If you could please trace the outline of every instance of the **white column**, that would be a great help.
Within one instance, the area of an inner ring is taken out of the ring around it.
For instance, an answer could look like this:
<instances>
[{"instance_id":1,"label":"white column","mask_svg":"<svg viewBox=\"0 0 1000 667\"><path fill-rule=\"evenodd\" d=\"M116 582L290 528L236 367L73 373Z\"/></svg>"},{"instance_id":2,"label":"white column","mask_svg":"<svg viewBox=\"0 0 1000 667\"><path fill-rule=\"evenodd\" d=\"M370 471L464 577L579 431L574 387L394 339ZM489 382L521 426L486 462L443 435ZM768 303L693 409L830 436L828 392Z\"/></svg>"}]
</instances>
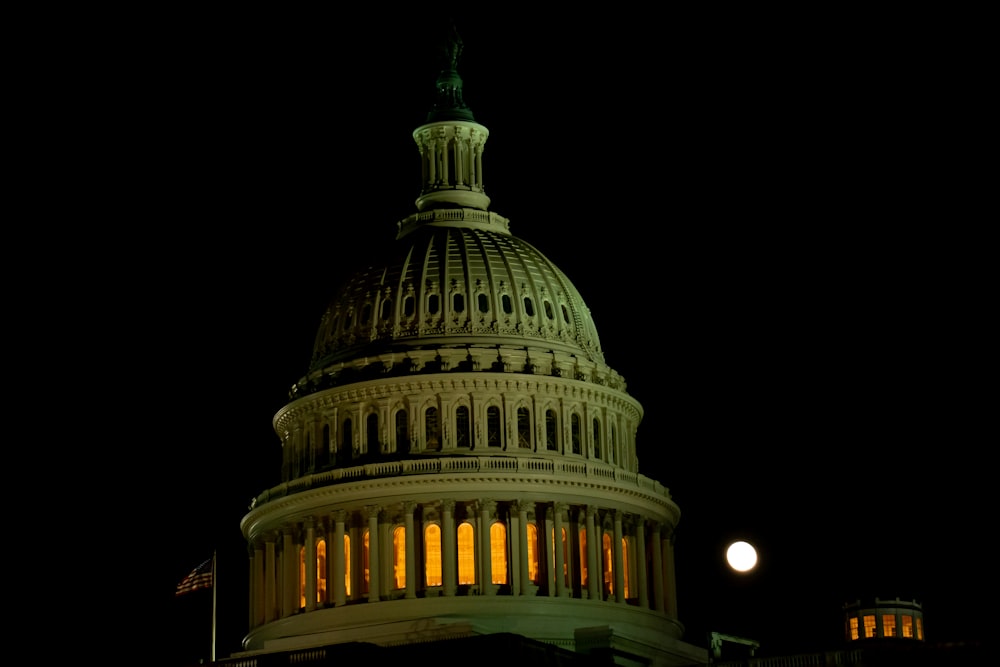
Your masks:
<instances>
[{"instance_id":1,"label":"white column","mask_svg":"<svg viewBox=\"0 0 1000 667\"><path fill-rule=\"evenodd\" d=\"M292 615L298 607L296 598L298 594L298 554L295 545L292 527L284 527L282 538L282 572L283 572L281 589L282 593L282 617L287 617Z\"/></svg>"},{"instance_id":2,"label":"white column","mask_svg":"<svg viewBox=\"0 0 1000 667\"><path fill-rule=\"evenodd\" d=\"M454 500L446 499L441 502L442 520L442 555L443 577L443 595L448 596L455 596L457 580L457 541L456 528L454 520L454 512L455 504Z\"/></svg>"},{"instance_id":3,"label":"white column","mask_svg":"<svg viewBox=\"0 0 1000 667\"><path fill-rule=\"evenodd\" d=\"M368 603L380 602L380 580L379 573L380 569L379 548L379 529L378 518L381 507L375 505L369 505L364 507L368 522L369 536L368 559L369 570L368 595Z\"/></svg>"},{"instance_id":4,"label":"white column","mask_svg":"<svg viewBox=\"0 0 1000 667\"><path fill-rule=\"evenodd\" d=\"M481 564L480 595L492 594L493 589L492 576L492 557L490 529L492 516L496 507L496 502L491 500L482 500L480 504L480 530L481 534L480 543Z\"/></svg>"},{"instance_id":5,"label":"white column","mask_svg":"<svg viewBox=\"0 0 1000 667\"><path fill-rule=\"evenodd\" d=\"M555 584L555 576L553 563L554 547L553 524L553 509L549 506L545 511L545 520L543 528L545 549L540 559L547 574L547 595L551 597L556 595Z\"/></svg>"},{"instance_id":6,"label":"white column","mask_svg":"<svg viewBox=\"0 0 1000 667\"><path fill-rule=\"evenodd\" d=\"M328 558L332 558L333 570L328 586L332 586L333 594L333 602L335 606L343 606L346 602L346 568L344 544L345 540L345 519L346 511L338 510L333 513L335 525L333 533L332 544L328 546Z\"/></svg>"},{"instance_id":7,"label":"white column","mask_svg":"<svg viewBox=\"0 0 1000 667\"><path fill-rule=\"evenodd\" d=\"M663 571L662 558L662 546L661 527L659 523L655 522L652 527L651 536L653 551L653 590L654 598L653 603L655 611L664 612L664 607Z\"/></svg>"},{"instance_id":8,"label":"white column","mask_svg":"<svg viewBox=\"0 0 1000 667\"><path fill-rule=\"evenodd\" d=\"M645 522L644 517L638 516L636 522L636 562L637 584L639 596L639 606L642 608L648 608L649 604L648 599L646 563Z\"/></svg>"},{"instance_id":9,"label":"white column","mask_svg":"<svg viewBox=\"0 0 1000 667\"><path fill-rule=\"evenodd\" d=\"M624 566L622 544L623 533L622 528L622 514L621 510L614 510L614 542L613 546L614 562L615 592L615 599L618 603L625 601L624 592Z\"/></svg>"},{"instance_id":10,"label":"white column","mask_svg":"<svg viewBox=\"0 0 1000 667\"><path fill-rule=\"evenodd\" d=\"M554 533L553 544L555 559L554 569L555 587L555 593L557 597L563 597L565 594L565 557L562 534L563 528L562 515L567 506L561 503L555 503L553 512L554 520Z\"/></svg>"},{"instance_id":11,"label":"white column","mask_svg":"<svg viewBox=\"0 0 1000 667\"><path fill-rule=\"evenodd\" d=\"M601 547L600 540L597 533L595 520L598 510L593 506L587 506L586 512L587 555L588 579L588 594L590 600L602 600L602 584L603 574L597 556Z\"/></svg>"},{"instance_id":12,"label":"white column","mask_svg":"<svg viewBox=\"0 0 1000 667\"><path fill-rule=\"evenodd\" d=\"M405 575L406 579L405 586L405 598L410 599L416 598L415 587L416 583L415 562L415 555L414 512L416 506L416 502L405 502L404 507L405 543Z\"/></svg>"},{"instance_id":13,"label":"white column","mask_svg":"<svg viewBox=\"0 0 1000 667\"><path fill-rule=\"evenodd\" d=\"M305 520L305 552L304 556L305 578L305 607L306 611L312 611L316 610L317 590L317 552L315 534L315 523L313 518L310 517Z\"/></svg>"},{"instance_id":14,"label":"white column","mask_svg":"<svg viewBox=\"0 0 1000 667\"><path fill-rule=\"evenodd\" d=\"M511 561L510 565L511 575L510 581L511 585L511 596L520 596L522 588L520 579L522 570L521 563L521 544L524 540L521 536L521 521L519 515L519 503L515 502L510 505L509 513L510 523L508 535L510 542L508 552L510 555Z\"/></svg>"},{"instance_id":15,"label":"white column","mask_svg":"<svg viewBox=\"0 0 1000 667\"><path fill-rule=\"evenodd\" d=\"M266 570L263 578L264 588L263 622L269 622L278 618L278 608L277 587L278 573L276 561L276 542L273 536L267 536L265 540L265 564Z\"/></svg>"},{"instance_id":16,"label":"white column","mask_svg":"<svg viewBox=\"0 0 1000 667\"><path fill-rule=\"evenodd\" d=\"M526 595L529 590L530 581L528 576L529 572L528 561L528 548L527 527L528 527L526 502L520 501L517 506L518 518L518 531L520 546L519 544L518 558L520 566L521 588L521 594Z\"/></svg>"}]
</instances>

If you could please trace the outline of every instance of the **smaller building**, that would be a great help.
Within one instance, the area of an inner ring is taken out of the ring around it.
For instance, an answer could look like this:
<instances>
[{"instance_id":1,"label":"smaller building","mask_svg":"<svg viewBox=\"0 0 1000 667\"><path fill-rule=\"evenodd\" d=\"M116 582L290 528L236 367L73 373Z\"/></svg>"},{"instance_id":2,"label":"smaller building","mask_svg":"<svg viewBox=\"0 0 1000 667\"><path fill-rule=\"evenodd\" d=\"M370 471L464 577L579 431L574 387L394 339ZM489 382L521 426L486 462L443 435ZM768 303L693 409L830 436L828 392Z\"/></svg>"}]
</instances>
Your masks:
<instances>
[{"instance_id":1,"label":"smaller building","mask_svg":"<svg viewBox=\"0 0 1000 667\"><path fill-rule=\"evenodd\" d=\"M896 639L924 641L923 611L921 605L915 601L904 601L897 597L893 600L882 600L876 597L873 603L865 604L860 601L844 604L845 630L845 639L850 642L878 639Z\"/></svg>"}]
</instances>

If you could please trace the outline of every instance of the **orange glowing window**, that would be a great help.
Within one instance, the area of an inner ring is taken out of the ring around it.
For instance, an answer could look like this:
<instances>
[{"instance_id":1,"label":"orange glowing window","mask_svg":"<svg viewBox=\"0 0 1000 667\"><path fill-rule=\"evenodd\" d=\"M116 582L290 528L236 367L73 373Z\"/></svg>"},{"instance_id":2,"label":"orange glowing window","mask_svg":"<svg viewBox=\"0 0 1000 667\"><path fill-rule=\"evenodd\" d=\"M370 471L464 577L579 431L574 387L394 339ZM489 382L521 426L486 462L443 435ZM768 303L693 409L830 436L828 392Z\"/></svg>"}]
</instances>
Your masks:
<instances>
[{"instance_id":1,"label":"orange glowing window","mask_svg":"<svg viewBox=\"0 0 1000 667\"><path fill-rule=\"evenodd\" d=\"M458 584L476 584L475 569L475 556L474 533L472 525L466 521L459 525L457 533L458 551Z\"/></svg>"},{"instance_id":2,"label":"orange glowing window","mask_svg":"<svg viewBox=\"0 0 1000 667\"><path fill-rule=\"evenodd\" d=\"M875 636L876 628L876 619L874 615L866 615L863 617L864 633L865 638L872 638Z\"/></svg>"},{"instance_id":3,"label":"orange glowing window","mask_svg":"<svg viewBox=\"0 0 1000 667\"><path fill-rule=\"evenodd\" d=\"M621 543L622 541L623 561L624 565L623 570L623 589L624 597L627 599L631 597L630 574L630 566L631 558L629 546L627 538L622 537Z\"/></svg>"},{"instance_id":4,"label":"orange glowing window","mask_svg":"<svg viewBox=\"0 0 1000 667\"><path fill-rule=\"evenodd\" d=\"M345 591L347 596L349 597L351 593L351 569L350 546L350 537L346 533L344 536L344 552L345 574Z\"/></svg>"},{"instance_id":5,"label":"orange glowing window","mask_svg":"<svg viewBox=\"0 0 1000 667\"><path fill-rule=\"evenodd\" d=\"M588 574L587 545L587 539L586 529L581 529L579 532L580 569L580 576L581 586L586 587L588 584Z\"/></svg>"},{"instance_id":6,"label":"orange glowing window","mask_svg":"<svg viewBox=\"0 0 1000 667\"><path fill-rule=\"evenodd\" d=\"M424 532L425 556L425 577L427 586L442 586L442 575L441 546L441 531L439 525L432 524L427 526Z\"/></svg>"},{"instance_id":7,"label":"orange glowing window","mask_svg":"<svg viewBox=\"0 0 1000 667\"><path fill-rule=\"evenodd\" d=\"M901 620L901 625L902 637L907 638L913 638L914 634L913 623L913 617L909 615L902 615Z\"/></svg>"},{"instance_id":8,"label":"orange glowing window","mask_svg":"<svg viewBox=\"0 0 1000 667\"><path fill-rule=\"evenodd\" d=\"M369 531L365 530L363 534L362 563L363 576L362 589L362 593L369 593L369 587L370 566L369 557Z\"/></svg>"},{"instance_id":9,"label":"orange glowing window","mask_svg":"<svg viewBox=\"0 0 1000 667\"><path fill-rule=\"evenodd\" d=\"M394 528L393 535L393 559L394 587L397 589L405 588L406 584L405 534L405 528L401 527Z\"/></svg>"},{"instance_id":10,"label":"orange glowing window","mask_svg":"<svg viewBox=\"0 0 1000 667\"><path fill-rule=\"evenodd\" d=\"M896 627L896 620L894 615L890 614L884 614L882 617L882 624L883 626L882 637L895 637Z\"/></svg>"},{"instance_id":11,"label":"orange glowing window","mask_svg":"<svg viewBox=\"0 0 1000 667\"><path fill-rule=\"evenodd\" d=\"M299 575L298 579L300 598L300 608L304 608L306 603L305 594L305 548L301 547L299 550Z\"/></svg>"},{"instance_id":12,"label":"orange glowing window","mask_svg":"<svg viewBox=\"0 0 1000 667\"><path fill-rule=\"evenodd\" d=\"M915 619L916 621L916 638L921 641L924 639L923 632L922 624L922 620L919 616Z\"/></svg>"},{"instance_id":13,"label":"orange glowing window","mask_svg":"<svg viewBox=\"0 0 1000 667\"><path fill-rule=\"evenodd\" d=\"M537 526L534 524L527 524L527 548L528 570L528 577L535 585L539 584L539 567L537 543L538 537Z\"/></svg>"},{"instance_id":14,"label":"orange glowing window","mask_svg":"<svg viewBox=\"0 0 1000 667\"><path fill-rule=\"evenodd\" d=\"M612 540L609 534L604 533L602 541L603 549L603 576L605 593L609 595L614 593L613 559L612 544Z\"/></svg>"},{"instance_id":15,"label":"orange glowing window","mask_svg":"<svg viewBox=\"0 0 1000 667\"><path fill-rule=\"evenodd\" d=\"M491 525L490 532L491 564L491 576L493 584L507 584L507 559L506 526L502 523L496 522Z\"/></svg>"},{"instance_id":16,"label":"orange glowing window","mask_svg":"<svg viewBox=\"0 0 1000 667\"><path fill-rule=\"evenodd\" d=\"M321 603L325 602L327 593L327 575L326 552L326 540L320 539L317 544L317 603Z\"/></svg>"},{"instance_id":17,"label":"orange glowing window","mask_svg":"<svg viewBox=\"0 0 1000 667\"><path fill-rule=\"evenodd\" d=\"M850 639L853 640L859 640L859 622L857 617L853 617L849 619Z\"/></svg>"}]
</instances>

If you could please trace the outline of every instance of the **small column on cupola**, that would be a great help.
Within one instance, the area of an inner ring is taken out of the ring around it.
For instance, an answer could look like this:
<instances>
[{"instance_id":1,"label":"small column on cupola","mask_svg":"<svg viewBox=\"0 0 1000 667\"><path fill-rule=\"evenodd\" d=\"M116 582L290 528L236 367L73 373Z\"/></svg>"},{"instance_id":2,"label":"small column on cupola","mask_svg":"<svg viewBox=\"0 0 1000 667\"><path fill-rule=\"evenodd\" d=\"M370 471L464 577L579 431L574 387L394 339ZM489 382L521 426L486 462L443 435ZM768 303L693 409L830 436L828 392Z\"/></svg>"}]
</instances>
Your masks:
<instances>
[{"instance_id":1,"label":"small column on cupola","mask_svg":"<svg viewBox=\"0 0 1000 667\"><path fill-rule=\"evenodd\" d=\"M472 112L463 100L462 81L457 69L463 46L453 22L442 50L443 64L436 81L436 92L433 105L427 116L427 122L412 132L421 156L421 193L416 202L418 211L437 208L470 208L487 211L491 199L484 193L482 162L483 149L488 135L487 128L475 122Z\"/></svg>"}]
</instances>

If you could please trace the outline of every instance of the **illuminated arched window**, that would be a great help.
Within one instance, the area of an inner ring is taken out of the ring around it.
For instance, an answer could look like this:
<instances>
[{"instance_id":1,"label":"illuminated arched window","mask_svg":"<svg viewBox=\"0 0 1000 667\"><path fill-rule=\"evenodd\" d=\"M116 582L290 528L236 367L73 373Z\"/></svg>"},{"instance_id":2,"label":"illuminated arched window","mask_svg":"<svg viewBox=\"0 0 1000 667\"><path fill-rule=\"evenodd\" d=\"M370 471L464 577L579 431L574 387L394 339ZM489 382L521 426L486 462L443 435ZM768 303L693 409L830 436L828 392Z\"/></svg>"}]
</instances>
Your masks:
<instances>
[{"instance_id":1,"label":"illuminated arched window","mask_svg":"<svg viewBox=\"0 0 1000 667\"><path fill-rule=\"evenodd\" d=\"M425 578L427 586L442 586L441 531L437 524L431 524L426 527L424 533L425 559Z\"/></svg>"},{"instance_id":2,"label":"illuminated arched window","mask_svg":"<svg viewBox=\"0 0 1000 667\"><path fill-rule=\"evenodd\" d=\"M363 534L362 567L363 574L362 593L369 593L370 560L369 557L369 531L365 530Z\"/></svg>"},{"instance_id":3,"label":"illuminated arched window","mask_svg":"<svg viewBox=\"0 0 1000 667\"><path fill-rule=\"evenodd\" d=\"M500 411L499 407L495 406L489 406L486 413L487 419L487 447L499 447L502 445L501 440L501 432L502 434Z\"/></svg>"},{"instance_id":4,"label":"illuminated arched window","mask_svg":"<svg viewBox=\"0 0 1000 667\"><path fill-rule=\"evenodd\" d=\"M475 569L475 555L474 532L472 525L468 522L463 522L458 526L457 535L458 557L458 581L459 585L476 583Z\"/></svg>"},{"instance_id":5,"label":"illuminated arched window","mask_svg":"<svg viewBox=\"0 0 1000 667\"><path fill-rule=\"evenodd\" d=\"M340 451L344 462L350 461L352 457L352 422L350 418L343 420L341 434L342 434Z\"/></svg>"},{"instance_id":6,"label":"illuminated arched window","mask_svg":"<svg viewBox=\"0 0 1000 667\"><path fill-rule=\"evenodd\" d=\"M490 532L491 562L491 575L493 584L507 584L507 549L506 526L500 522L496 522L491 525Z\"/></svg>"},{"instance_id":7,"label":"illuminated arched window","mask_svg":"<svg viewBox=\"0 0 1000 667\"><path fill-rule=\"evenodd\" d=\"M527 549L528 571L528 576L531 581L537 585L539 582L538 540L537 525L530 523L527 526Z\"/></svg>"},{"instance_id":8,"label":"illuminated arched window","mask_svg":"<svg viewBox=\"0 0 1000 667\"><path fill-rule=\"evenodd\" d=\"M587 546L587 533L585 528L579 530L580 571L580 582L582 587L586 588L588 584L588 569Z\"/></svg>"},{"instance_id":9,"label":"illuminated arched window","mask_svg":"<svg viewBox=\"0 0 1000 667\"><path fill-rule=\"evenodd\" d=\"M602 442L600 424L596 417L593 421L593 430L594 452L594 459L602 459L601 444Z\"/></svg>"},{"instance_id":10,"label":"illuminated arched window","mask_svg":"<svg viewBox=\"0 0 1000 667\"><path fill-rule=\"evenodd\" d=\"M546 445L546 449L552 451L558 451L557 428L557 422L555 410L550 409L545 411L545 423Z\"/></svg>"},{"instance_id":11,"label":"illuminated arched window","mask_svg":"<svg viewBox=\"0 0 1000 667\"><path fill-rule=\"evenodd\" d=\"M617 446L616 429L614 424L612 424L611 429L610 444L609 451L610 461L612 464L616 464L618 459L617 452Z\"/></svg>"},{"instance_id":12,"label":"illuminated arched window","mask_svg":"<svg viewBox=\"0 0 1000 667\"><path fill-rule=\"evenodd\" d=\"M441 439L440 426L438 416L438 412L436 407L430 407L425 410L425 441L427 450L437 451L441 449Z\"/></svg>"},{"instance_id":13,"label":"illuminated arched window","mask_svg":"<svg viewBox=\"0 0 1000 667\"><path fill-rule=\"evenodd\" d=\"M406 584L405 532L405 528L401 526L393 529L393 539L392 544L393 562L394 588L400 589L405 588Z\"/></svg>"},{"instance_id":14,"label":"illuminated arched window","mask_svg":"<svg viewBox=\"0 0 1000 667\"><path fill-rule=\"evenodd\" d=\"M409 452L409 436L408 415L406 409L401 409L396 412L395 419L395 445L396 451L404 454Z\"/></svg>"},{"instance_id":15,"label":"illuminated arched window","mask_svg":"<svg viewBox=\"0 0 1000 667\"><path fill-rule=\"evenodd\" d=\"M366 428L366 450L369 455L378 455L380 452L379 448L378 429L378 414L374 412L367 415Z\"/></svg>"},{"instance_id":16,"label":"illuminated arched window","mask_svg":"<svg viewBox=\"0 0 1000 667\"><path fill-rule=\"evenodd\" d=\"M456 408L456 446L462 448L470 448L472 443L472 426L469 408L463 405Z\"/></svg>"},{"instance_id":17,"label":"illuminated arched window","mask_svg":"<svg viewBox=\"0 0 1000 667\"><path fill-rule=\"evenodd\" d=\"M573 454L581 454L581 426L579 414L574 413L571 417L571 449Z\"/></svg>"},{"instance_id":18,"label":"illuminated arched window","mask_svg":"<svg viewBox=\"0 0 1000 667\"><path fill-rule=\"evenodd\" d=\"M604 591L606 595L611 596L614 592L613 559L612 539L608 533L604 533L602 540L603 561L602 565L603 569Z\"/></svg>"},{"instance_id":19,"label":"illuminated arched window","mask_svg":"<svg viewBox=\"0 0 1000 667\"><path fill-rule=\"evenodd\" d=\"M521 407L517 409L517 425L518 447L531 449L531 438L530 415L527 407Z\"/></svg>"},{"instance_id":20,"label":"illuminated arched window","mask_svg":"<svg viewBox=\"0 0 1000 667\"><path fill-rule=\"evenodd\" d=\"M348 598L351 594L351 567L350 536L346 534L344 536L344 545L345 579L345 591Z\"/></svg>"},{"instance_id":21,"label":"illuminated arched window","mask_svg":"<svg viewBox=\"0 0 1000 667\"><path fill-rule=\"evenodd\" d=\"M323 604L327 598L327 559L326 542L324 538L317 541L317 603Z\"/></svg>"}]
</instances>

